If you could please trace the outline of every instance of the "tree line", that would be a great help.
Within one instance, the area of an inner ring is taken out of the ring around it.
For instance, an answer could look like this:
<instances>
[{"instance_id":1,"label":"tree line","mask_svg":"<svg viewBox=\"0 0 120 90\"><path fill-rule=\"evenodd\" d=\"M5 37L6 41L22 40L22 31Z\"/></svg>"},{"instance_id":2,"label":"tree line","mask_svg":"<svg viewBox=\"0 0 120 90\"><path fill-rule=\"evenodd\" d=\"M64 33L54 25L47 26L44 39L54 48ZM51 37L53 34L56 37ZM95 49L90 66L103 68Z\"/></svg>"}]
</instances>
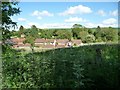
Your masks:
<instances>
[{"instance_id":1,"label":"tree line","mask_svg":"<svg viewBox=\"0 0 120 90\"><path fill-rule=\"evenodd\" d=\"M75 39L81 39L83 43L88 43L103 42L117 42L118 38L118 29L116 28L108 27L104 27L104 28L99 26L96 28L87 28L79 24L74 24L72 28L64 29L40 29L38 28L34 25L30 26L32 27L27 29L22 26L21 25L18 31L14 30L11 31L11 36L21 37L21 35L29 36L29 35L35 38L39 38L52 39L70 39L68 40Z\"/></svg>"}]
</instances>

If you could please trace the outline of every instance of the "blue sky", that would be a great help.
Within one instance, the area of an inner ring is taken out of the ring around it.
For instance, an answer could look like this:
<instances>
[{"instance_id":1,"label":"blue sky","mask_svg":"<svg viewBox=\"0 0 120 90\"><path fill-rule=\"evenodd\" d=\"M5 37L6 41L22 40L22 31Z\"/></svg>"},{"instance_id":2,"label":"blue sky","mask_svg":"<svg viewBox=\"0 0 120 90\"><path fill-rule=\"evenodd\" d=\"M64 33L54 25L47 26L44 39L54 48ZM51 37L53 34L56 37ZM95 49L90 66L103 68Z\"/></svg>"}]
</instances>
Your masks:
<instances>
[{"instance_id":1,"label":"blue sky","mask_svg":"<svg viewBox=\"0 0 120 90\"><path fill-rule=\"evenodd\" d=\"M98 25L102 27L107 27L111 26L113 27L117 27L118 15L118 3L116 2L20 2L18 6L20 7L22 12L19 15L15 16L12 17L13 20L18 22L18 26L22 25L27 28L28 28L32 25L35 25L40 28L71 28L73 24L77 23L87 27L97 27Z\"/></svg>"}]
</instances>

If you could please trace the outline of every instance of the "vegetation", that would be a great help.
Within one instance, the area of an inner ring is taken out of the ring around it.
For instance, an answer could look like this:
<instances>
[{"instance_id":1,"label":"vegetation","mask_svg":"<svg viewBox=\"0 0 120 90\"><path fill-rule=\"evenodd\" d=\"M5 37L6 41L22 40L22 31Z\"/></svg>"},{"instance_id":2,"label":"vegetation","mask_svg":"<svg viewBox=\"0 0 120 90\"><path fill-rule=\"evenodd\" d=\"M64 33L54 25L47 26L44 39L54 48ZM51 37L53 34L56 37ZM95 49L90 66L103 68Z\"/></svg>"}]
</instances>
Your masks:
<instances>
[{"instance_id":1,"label":"vegetation","mask_svg":"<svg viewBox=\"0 0 120 90\"><path fill-rule=\"evenodd\" d=\"M83 43L88 43L103 42L117 42L118 40L118 30L119 29L110 27L106 28L102 28L99 26L96 28L86 28L83 26L79 24L74 24L72 28L70 29L49 29L51 30L47 29L40 29L36 27L36 30L32 29L34 28L29 28L29 30L24 28L22 25L19 30L20 31L14 31L14 30L10 33L14 36L12 37L20 37L21 34L26 35L26 33L31 31L32 32L34 33L35 31L36 33L35 37L37 35L38 37L37 38L53 39L70 39L68 40L75 39L81 39ZM34 24L33 26L35 26Z\"/></svg>"},{"instance_id":2,"label":"vegetation","mask_svg":"<svg viewBox=\"0 0 120 90\"><path fill-rule=\"evenodd\" d=\"M9 45L5 44L5 40L8 39L10 39L12 35L12 33L8 30L12 27L16 28L15 27L17 26L17 22L12 21L11 16L13 16L19 14L21 12L19 7L15 7L18 5L18 2L13 2L15 1L11 2L2 2L1 7L2 13L1 17L2 15L2 27L0 29L2 32L2 37L1 38L3 39L1 39L4 44L3 44L2 48L4 48L3 52L6 51L4 50L8 48L8 46Z\"/></svg>"},{"instance_id":3,"label":"vegetation","mask_svg":"<svg viewBox=\"0 0 120 90\"><path fill-rule=\"evenodd\" d=\"M118 49L120 48L120 44L102 45L85 46L73 48L56 49L42 52L34 52L28 54L24 54L23 52L17 50L11 49L11 47L3 41L5 41L13 36L18 37L20 37L20 34L24 34L26 39L25 43L30 43L32 47L30 48L34 51L34 43L33 43L36 38L51 38L66 39L64 38L70 39L72 38L77 39L81 39L84 43L97 42L116 42L117 40L117 29L112 27L106 28L102 28L99 26L96 28L86 28L83 26L79 24L75 24L71 29L59 29L61 30L55 29L50 30L38 29L34 24L31 28L27 29L22 26L20 27L19 31L9 31L10 26L11 27L15 27L17 23L12 21L11 16L21 13L19 8L17 8L17 2L3 2L2 5L2 28L0 28L1 31L2 29L2 37L1 37L3 42L2 45L2 77L0 73L0 77L2 78L2 88L56 88L95 88L97 89L102 87L103 88L115 88L120 89L120 63L118 55L119 54Z\"/></svg>"},{"instance_id":4,"label":"vegetation","mask_svg":"<svg viewBox=\"0 0 120 90\"><path fill-rule=\"evenodd\" d=\"M99 45L85 46L73 48L70 48L58 49L42 52L37 52L33 54L29 53L29 54L24 55L20 52L15 51L13 50L9 50L11 51L5 53L3 57L3 88L97 88L95 89L102 88L119 88L120 84L120 71L119 66L120 68L120 63L118 55L118 48L120 48L120 44L111 45L113 44L109 45ZM32 54L34 57L34 59L32 59ZM16 55L13 54L16 53Z\"/></svg>"}]
</instances>

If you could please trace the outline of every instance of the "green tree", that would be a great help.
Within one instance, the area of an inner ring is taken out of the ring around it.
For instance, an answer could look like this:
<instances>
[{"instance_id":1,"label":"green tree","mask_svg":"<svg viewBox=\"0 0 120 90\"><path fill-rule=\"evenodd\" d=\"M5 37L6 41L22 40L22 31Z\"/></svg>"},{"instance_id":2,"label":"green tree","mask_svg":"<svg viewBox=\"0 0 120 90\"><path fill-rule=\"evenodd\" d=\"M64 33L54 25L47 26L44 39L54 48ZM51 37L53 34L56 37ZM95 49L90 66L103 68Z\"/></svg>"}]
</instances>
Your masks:
<instances>
[{"instance_id":1,"label":"green tree","mask_svg":"<svg viewBox=\"0 0 120 90\"><path fill-rule=\"evenodd\" d=\"M85 38L85 42L87 43L91 43L95 42L95 36L93 35L87 35Z\"/></svg>"},{"instance_id":2,"label":"green tree","mask_svg":"<svg viewBox=\"0 0 120 90\"><path fill-rule=\"evenodd\" d=\"M17 22L12 21L11 16L12 16L16 15L20 13L20 10L18 6L17 8L18 2L16 2L13 0L13 2L8 2L10 1L6 2L2 2L2 4L0 0L0 12L1 10L0 15L0 22L2 18L2 20L1 24L2 24L0 28L0 34L2 37L2 44L3 42L2 47L2 58L0 58L4 60L0 60L0 68L2 68L3 68L3 72L2 69L0 69L0 78L2 79L2 84L1 83L1 79L0 82L0 89L2 89L1 86L2 85L2 87L4 82L4 85L10 85L9 82L8 80L7 82L7 78L11 78L10 77L9 75L5 73L6 69L6 68L8 69L9 67L3 67L5 66L6 66L7 62L9 61L11 56L13 57L13 54L12 56L11 52L15 54L14 50L9 47L9 45L5 43L6 39L9 39L11 35L11 32L8 30L12 27L16 28L15 27L17 26ZM6 57L8 59L3 59ZM1 72L2 72L2 74L1 76ZM1 46L0 48L1 50ZM1 51L0 53L1 55ZM12 62L11 60L10 62ZM10 64L9 66L11 66ZM5 81L6 79L6 83Z\"/></svg>"},{"instance_id":3,"label":"green tree","mask_svg":"<svg viewBox=\"0 0 120 90\"><path fill-rule=\"evenodd\" d=\"M51 37L55 35L53 35L53 30L41 30L40 33L41 33L40 36L41 38L45 38L49 39L53 38Z\"/></svg>"},{"instance_id":4,"label":"green tree","mask_svg":"<svg viewBox=\"0 0 120 90\"><path fill-rule=\"evenodd\" d=\"M64 30L58 30L56 33L56 38L61 39L71 39L72 37L72 33L70 31Z\"/></svg>"},{"instance_id":5,"label":"green tree","mask_svg":"<svg viewBox=\"0 0 120 90\"><path fill-rule=\"evenodd\" d=\"M79 36L83 43L86 43L86 37L89 35L87 31L81 31L80 33L79 31Z\"/></svg>"},{"instance_id":6,"label":"green tree","mask_svg":"<svg viewBox=\"0 0 120 90\"><path fill-rule=\"evenodd\" d=\"M111 28L104 28L101 32L101 37L103 41L108 42L113 42L118 40L118 30L116 29L114 29L110 27Z\"/></svg>"},{"instance_id":7,"label":"green tree","mask_svg":"<svg viewBox=\"0 0 120 90\"><path fill-rule=\"evenodd\" d=\"M32 51L33 54L34 52L35 42L34 44L35 39L39 37L38 30L38 28L34 25L33 24L31 28L26 30L25 35L25 39L24 43L29 43L31 46L30 47Z\"/></svg>"},{"instance_id":8,"label":"green tree","mask_svg":"<svg viewBox=\"0 0 120 90\"><path fill-rule=\"evenodd\" d=\"M97 39L101 37L101 27L99 25L96 29L96 32L95 30L94 34L96 38Z\"/></svg>"},{"instance_id":9,"label":"green tree","mask_svg":"<svg viewBox=\"0 0 120 90\"><path fill-rule=\"evenodd\" d=\"M79 24L75 24L74 23L73 28L82 28L83 26Z\"/></svg>"},{"instance_id":10,"label":"green tree","mask_svg":"<svg viewBox=\"0 0 120 90\"><path fill-rule=\"evenodd\" d=\"M18 35L20 38L23 33L24 35L24 30L25 30L23 26L21 25L18 32Z\"/></svg>"},{"instance_id":11,"label":"green tree","mask_svg":"<svg viewBox=\"0 0 120 90\"><path fill-rule=\"evenodd\" d=\"M78 38L80 38L79 35L80 31L84 31L82 30L84 29L82 25L78 24L74 24L72 28L73 39L74 38L80 39Z\"/></svg>"},{"instance_id":12,"label":"green tree","mask_svg":"<svg viewBox=\"0 0 120 90\"><path fill-rule=\"evenodd\" d=\"M1 30L2 34L2 41L4 44L2 47L4 52L6 48L7 50L8 46L7 48L8 45L5 44L5 40L10 38L11 34L9 30L8 29L12 27L16 28L14 27L17 26L17 22L12 21L11 16L13 16L19 14L21 12L19 7L17 7L18 4L19 3L13 0L13 2L2 2L2 4L0 4L1 6L2 13L0 13L1 15L0 16L2 16L2 26L0 30Z\"/></svg>"},{"instance_id":13,"label":"green tree","mask_svg":"<svg viewBox=\"0 0 120 90\"><path fill-rule=\"evenodd\" d=\"M20 9L18 6L17 8L18 2L16 2L13 0L13 2L2 2L1 8L2 10L2 27L6 28L15 27L17 24L17 22L12 21L11 16L12 16L16 15L20 13Z\"/></svg>"}]
</instances>

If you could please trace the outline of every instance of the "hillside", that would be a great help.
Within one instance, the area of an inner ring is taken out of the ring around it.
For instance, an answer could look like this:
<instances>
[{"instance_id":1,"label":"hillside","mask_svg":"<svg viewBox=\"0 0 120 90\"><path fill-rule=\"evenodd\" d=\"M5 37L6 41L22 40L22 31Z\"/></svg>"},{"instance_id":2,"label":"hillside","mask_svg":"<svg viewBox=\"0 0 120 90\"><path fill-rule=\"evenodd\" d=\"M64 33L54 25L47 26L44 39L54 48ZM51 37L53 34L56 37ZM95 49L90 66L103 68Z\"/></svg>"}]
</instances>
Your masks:
<instances>
[{"instance_id":1,"label":"hillside","mask_svg":"<svg viewBox=\"0 0 120 90\"><path fill-rule=\"evenodd\" d=\"M3 62L3 87L6 88L34 88L119 88L120 84L120 67L119 69L120 63L118 54L118 50L120 46L119 44L113 44L109 45L97 45L85 46L70 48L56 49L43 52L30 53L26 55L21 54L20 52L12 51L8 54L4 55ZM16 54L16 55L13 54L17 53Z\"/></svg>"}]
</instances>

